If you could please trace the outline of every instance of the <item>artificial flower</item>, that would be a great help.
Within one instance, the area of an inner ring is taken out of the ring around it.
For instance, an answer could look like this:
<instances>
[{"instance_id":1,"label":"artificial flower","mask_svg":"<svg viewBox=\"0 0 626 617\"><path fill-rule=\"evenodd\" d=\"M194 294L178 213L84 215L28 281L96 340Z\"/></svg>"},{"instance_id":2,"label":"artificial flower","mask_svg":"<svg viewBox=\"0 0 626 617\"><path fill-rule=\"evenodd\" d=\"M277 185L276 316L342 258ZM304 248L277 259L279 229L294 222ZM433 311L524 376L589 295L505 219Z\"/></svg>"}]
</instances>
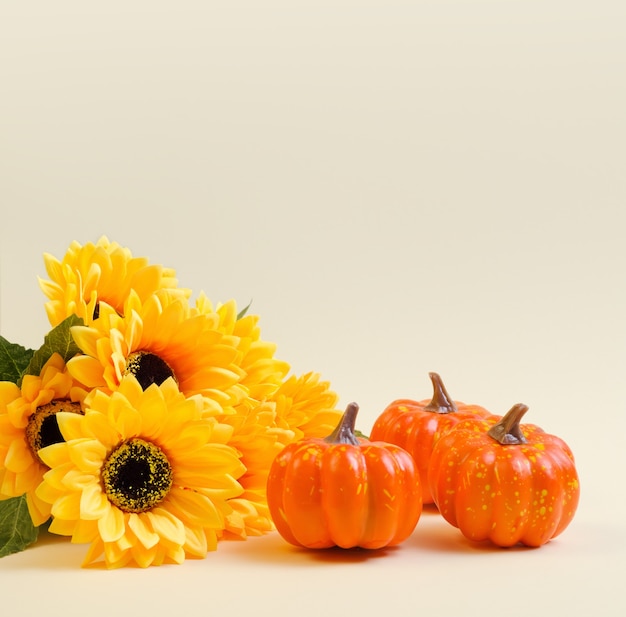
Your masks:
<instances>
[{"instance_id":1,"label":"artificial flower","mask_svg":"<svg viewBox=\"0 0 626 617\"><path fill-rule=\"evenodd\" d=\"M54 327L73 314L82 319L82 325L68 325L73 341L80 351L60 367L56 358L41 375L42 380L54 367L63 372L70 394L57 393L49 404L38 399L28 422L16 412L25 393L12 383L0 383L0 489L4 498L26 492L31 519L36 525L50 518L50 531L90 545L84 564L103 559L107 567L146 566L203 556L223 538L245 538L274 530L266 495L267 476L274 458L287 444L305 437L323 437L332 432L343 412L336 409L337 396L316 372L289 377L290 364L276 357L276 345L262 339L258 316L238 309L233 300L214 306L203 292L191 305L190 290L179 288L173 270L153 265L103 236L96 244L71 244L62 262L48 254L43 255L50 281L39 280L48 301L45 308ZM33 377L23 381L32 390Z\"/></svg>"},{"instance_id":2,"label":"artificial flower","mask_svg":"<svg viewBox=\"0 0 626 617\"><path fill-rule=\"evenodd\" d=\"M180 392L172 377L144 389L133 375L123 378L115 393L93 390L84 400L84 416L59 413L59 426L66 441L43 448L39 454L50 468L37 491L38 497L51 505L52 521L49 528L50 532L72 537L73 542L90 544L83 566L103 559L108 569L133 564L143 567L165 563L180 563L187 558L201 558L217 547L218 535L230 510L228 500L241 495L242 489L237 480L245 470L235 449L227 444L233 429L204 414L206 401L202 396L186 396Z\"/></svg>"},{"instance_id":3,"label":"artificial flower","mask_svg":"<svg viewBox=\"0 0 626 617\"><path fill-rule=\"evenodd\" d=\"M158 292L142 301L132 289L120 315L115 309L104 302L100 301L100 317L90 325L72 327L73 338L82 352L68 362L68 371L88 387L114 391L126 374L134 374L144 389L153 383L159 384L169 377L174 379L182 393L189 396L200 394L206 398L212 414L234 413L234 407L247 396L247 390L241 382L245 374L239 365L241 355L236 337L225 335L219 328L219 316L215 313L192 313L186 300Z\"/></svg>"},{"instance_id":4,"label":"artificial flower","mask_svg":"<svg viewBox=\"0 0 626 617\"><path fill-rule=\"evenodd\" d=\"M29 513L34 525L39 526L50 517L50 506L37 496L36 490L49 467L40 459L39 452L46 446L63 440L57 422L59 412L82 413L80 401L87 395L86 390L70 376L62 357L55 352L43 366L39 375L24 375L21 387L11 382L0 382L0 500L25 495Z\"/></svg>"},{"instance_id":5,"label":"artificial flower","mask_svg":"<svg viewBox=\"0 0 626 617\"><path fill-rule=\"evenodd\" d=\"M274 458L282 449L288 440L285 436L285 432L276 428L275 419L275 406L267 401L249 409L241 408L236 414L224 417L223 421L233 427L233 433L228 443L239 452L246 471L239 479L243 490L242 494L228 501L232 511L227 515L222 537L229 539L244 539L249 536L258 536L273 530L274 527L267 503L266 487L269 470Z\"/></svg>"},{"instance_id":6,"label":"artificial flower","mask_svg":"<svg viewBox=\"0 0 626 617\"><path fill-rule=\"evenodd\" d=\"M239 451L246 471L239 480L243 488L243 494L229 501L233 511L227 516L223 537L230 539L243 539L249 536L257 536L274 529L266 499L266 480L273 459L294 434L290 432L278 429L276 423L275 405L267 401L279 388L289 371L289 364L275 357L276 345L262 339L258 315L238 313L234 299L215 308L205 294L201 293L196 301L195 310L201 314L217 314L219 318L219 330L226 335L235 337L240 354L239 365L243 371L242 383L249 393L235 408L235 414L221 416L221 420L233 427L233 434L229 443Z\"/></svg>"},{"instance_id":7,"label":"artificial flower","mask_svg":"<svg viewBox=\"0 0 626 617\"><path fill-rule=\"evenodd\" d=\"M40 288L48 298L45 307L51 325L56 326L68 316L77 315L87 324L99 316L99 305L102 300L119 312L123 311L124 304L131 290L135 292L141 300L145 300L155 291L164 290L176 296L190 297L190 290L179 288L174 269L148 263L147 257L133 257L129 249L109 240L103 235L96 243L88 243L83 246L76 241L72 242L61 261L48 253L44 253L44 264L50 280L39 279Z\"/></svg>"},{"instance_id":8,"label":"artificial flower","mask_svg":"<svg viewBox=\"0 0 626 617\"><path fill-rule=\"evenodd\" d=\"M275 357L277 345L261 339L261 330L259 324L260 316L246 313L243 317L238 313L236 302L232 300L219 305L214 309L212 304L205 294L201 293L196 300L195 310L204 315L212 315L217 314L219 320L217 327L223 334L236 337L236 345L241 354L239 365L243 371L242 384L246 386L248 392L248 396L245 402L249 406L266 400L272 396L283 382L290 369L290 365L286 362Z\"/></svg>"},{"instance_id":9,"label":"artificial flower","mask_svg":"<svg viewBox=\"0 0 626 617\"><path fill-rule=\"evenodd\" d=\"M338 396L330 387L330 383L321 379L320 375L315 372L308 372L299 376L293 375L284 381L271 399L276 405L276 423L279 428L292 431L294 435L293 440L299 440L306 437L326 437L334 430L342 415L341 411L336 408L338 401Z\"/></svg>"}]
</instances>

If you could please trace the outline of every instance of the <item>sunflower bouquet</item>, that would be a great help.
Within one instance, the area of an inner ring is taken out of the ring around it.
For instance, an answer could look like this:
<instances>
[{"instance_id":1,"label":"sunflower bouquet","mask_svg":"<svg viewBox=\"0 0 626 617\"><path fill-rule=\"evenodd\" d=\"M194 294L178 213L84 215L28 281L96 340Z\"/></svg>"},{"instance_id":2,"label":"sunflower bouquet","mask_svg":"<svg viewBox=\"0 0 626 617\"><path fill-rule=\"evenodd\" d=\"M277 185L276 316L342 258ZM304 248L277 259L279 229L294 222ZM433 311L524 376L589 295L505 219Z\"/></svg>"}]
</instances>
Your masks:
<instances>
[{"instance_id":1,"label":"sunflower bouquet","mask_svg":"<svg viewBox=\"0 0 626 617\"><path fill-rule=\"evenodd\" d=\"M102 236L96 243L72 243L62 260L43 254L48 280L38 280L46 299L44 305L51 327L38 350L27 349L0 336L0 557L17 552L36 543L41 528L88 546L83 565L103 562L108 569L131 565L143 567L204 557L224 539L244 539L274 530L266 499L267 476L273 459L287 444L305 437L325 437L336 425L341 413L336 407L339 398L317 372L294 375L288 363L275 357L276 345L262 339L258 317L231 300L215 306L203 292L193 302L191 290L179 286L175 271L131 254L130 250Z\"/></svg>"}]
</instances>

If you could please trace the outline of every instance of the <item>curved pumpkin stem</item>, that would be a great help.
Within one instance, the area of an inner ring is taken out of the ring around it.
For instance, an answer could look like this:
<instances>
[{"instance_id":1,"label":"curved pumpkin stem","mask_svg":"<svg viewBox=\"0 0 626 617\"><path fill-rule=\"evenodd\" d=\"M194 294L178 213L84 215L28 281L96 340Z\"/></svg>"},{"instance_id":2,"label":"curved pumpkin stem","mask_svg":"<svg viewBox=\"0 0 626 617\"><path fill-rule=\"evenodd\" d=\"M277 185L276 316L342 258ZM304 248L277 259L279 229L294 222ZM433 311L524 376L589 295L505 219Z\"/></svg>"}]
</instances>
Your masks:
<instances>
[{"instance_id":1,"label":"curved pumpkin stem","mask_svg":"<svg viewBox=\"0 0 626 617\"><path fill-rule=\"evenodd\" d=\"M352 401L347 407L339 423L333 432L325 438L325 442L333 444L342 444L359 445L360 443L355 434L355 427L356 419L359 408L358 404Z\"/></svg>"},{"instance_id":2,"label":"curved pumpkin stem","mask_svg":"<svg viewBox=\"0 0 626 617\"><path fill-rule=\"evenodd\" d=\"M520 403L513 406L502 419L489 430L487 434L498 442L503 445L519 444L526 443L526 439L521 430L520 425L521 419L528 409L526 405Z\"/></svg>"},{"instance_id":3,"label":"curved pumpkin stem","mask_svg":"<svg viewBox=\"0 0 626 617\"><path fill-rule=\"evenodd\" d=\"M434 372L430 372L429 376L433 385L434 394L431 401L424 409L431 412L443 414L452 413L457 411L457 406L448 393L444 385L440 376Z\"/></svg>"}]
</instances>

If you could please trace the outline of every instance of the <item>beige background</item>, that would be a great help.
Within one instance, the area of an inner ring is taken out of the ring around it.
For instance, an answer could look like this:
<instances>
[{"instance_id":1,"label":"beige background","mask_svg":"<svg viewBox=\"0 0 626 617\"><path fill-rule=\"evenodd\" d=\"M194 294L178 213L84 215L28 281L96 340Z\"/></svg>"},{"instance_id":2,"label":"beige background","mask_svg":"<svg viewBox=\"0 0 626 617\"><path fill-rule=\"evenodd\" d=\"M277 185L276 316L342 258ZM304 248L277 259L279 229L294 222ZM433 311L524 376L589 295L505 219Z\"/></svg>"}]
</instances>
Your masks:
<instances>
[{"instance_id":1,"label":"beige background","mask_svg":"<svg viewBox=\"0 0 626 617\"><path fill-rule=\"evenodd\" d=\"M395 398L429 396L428 370L440 372L454 397L502 413L517 401L530 405L528 419L567 440L577 456L583 497L575 521L560 538L536 551L471 548L433 512L424 514L413 536L397 550L363 559L335 553L313 554L294 551L276 535L222 546L205 560L174 567L107 572L79 570L85 547L49 540L24 553L0 560L0 594L12 617L43 608L51 615L206 614L309 615L351 613L481 615L625 615L621 568L626 557L624 475L626 302L624 233L626 222L626 4L619 0L369 2L329 1L37 2L2 0L0 7L0 333L11 341L38 348L48 328L36 276L45 276L42 252L62 257L71 240L94 241L103 234L155 262L176 268L181 285L204 291L216 302L233 298L260 314L263 334L297 373L315 369L333 384L343 406L354 399L361 405L360 428L366 432L385 405Z\"/></svg>"}]
</instances>

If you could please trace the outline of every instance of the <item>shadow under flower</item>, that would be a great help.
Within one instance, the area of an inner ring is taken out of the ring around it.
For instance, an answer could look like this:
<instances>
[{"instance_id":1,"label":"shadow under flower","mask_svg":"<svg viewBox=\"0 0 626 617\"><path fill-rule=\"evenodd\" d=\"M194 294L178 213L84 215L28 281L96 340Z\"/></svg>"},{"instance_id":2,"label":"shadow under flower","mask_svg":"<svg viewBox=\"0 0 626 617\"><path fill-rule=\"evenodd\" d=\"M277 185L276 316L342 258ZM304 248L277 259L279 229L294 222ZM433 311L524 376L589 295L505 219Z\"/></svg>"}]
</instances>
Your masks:
<instances>
[{"instance_id":1,"label":"shadow under flower","mask_svg":"<svg viewBox=\"0 0 626 617\"><path fill-rule=\"evenodd\" d=\"M6 556L0 562L0 570L6 564L11 570L22 569L61 570L79 570L82 562L85 547L71 543L69 538L49 533L46 529L42 529L39 533L37 540L23 551Z\"/></svg>"}]
</instances>

